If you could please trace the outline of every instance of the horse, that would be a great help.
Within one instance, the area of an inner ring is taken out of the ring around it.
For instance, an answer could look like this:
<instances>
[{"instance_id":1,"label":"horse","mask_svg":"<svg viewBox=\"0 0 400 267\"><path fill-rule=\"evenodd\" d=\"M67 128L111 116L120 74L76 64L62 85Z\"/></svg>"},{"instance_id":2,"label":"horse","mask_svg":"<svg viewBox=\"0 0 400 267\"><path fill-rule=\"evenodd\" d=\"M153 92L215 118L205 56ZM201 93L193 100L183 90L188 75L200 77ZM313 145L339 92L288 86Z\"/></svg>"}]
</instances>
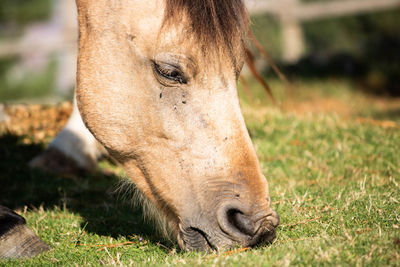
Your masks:
<instances>
[{"instance_id":1,"label":"horse","mask_svg":"<svg viewBox=\"0 0 400 267\"><path fill-rule=\"evenodd\" d=\"M261 171L259 162L250 138L240 109L237 91L237 81L245 60L245 49L249 31L249 19L243 0L144 0L130 1L108 0L76 0L79 26L79 45L77 79L73 112L67 124L51 143L46 151L31 162L32 167L65 166L73 164L84 170L95 170L98 158L106 152L124 167L132 181L139 190L155 215L183 250L210 251L221 251L237 246L253 246L274 241L280 216L271 207L268 183Z\"/></svg>"}]
</instances>

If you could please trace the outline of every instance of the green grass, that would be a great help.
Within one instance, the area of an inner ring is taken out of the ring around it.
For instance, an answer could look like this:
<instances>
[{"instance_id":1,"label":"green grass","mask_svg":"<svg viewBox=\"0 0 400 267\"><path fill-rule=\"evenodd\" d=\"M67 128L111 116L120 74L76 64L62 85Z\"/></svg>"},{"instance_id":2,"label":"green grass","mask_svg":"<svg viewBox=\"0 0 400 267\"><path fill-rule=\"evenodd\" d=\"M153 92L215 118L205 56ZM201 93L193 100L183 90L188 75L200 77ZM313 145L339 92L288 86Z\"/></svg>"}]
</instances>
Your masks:
<instances>
[{"instance_id":1,"label":"green grass","mask_svg":"<svg viewBox=\"0 0 400 267\"><path fill-rule=\"evenodd\" d=\"M8 70L15 64L16 58L10 58L6 59L0 59L0 102L23 100L35 98L54 97L53 87L54 88L57 65L55 60L53 60L47 65L43 71L36 72L32 71L26 73L22 73L20 78L12 78Z\"/></svg>"},{"instance_id":2,"label":"green grass","mask_svg":"<svg viewBox=\"0 0 400 267\"><path fill-rule=\"evenodd\" d=\"M371 266L400 265L400 134L398 109L385 110L368 96L361 95L352 89L353 85L344 81L310 81L298 83L298 88L308 88L292 92L292 97L300 101L334 99L348 103L352 111L343 116L338 112L317 113L285 111L263 104L269 100L248 101L242 96L243 112L261 163L262 170L269 182L272 202L282 219L275 242L271 245L231 254L182 253L176 246L160 240L152 226L142 220L140 211L126 204L113 192L121 178L117 175L113 176L93 175L71 179L29 170L24 163L43 149L43 144L25 145L21 142L22 137L3 134L0 139L0 203L18 210L27 220L28 224L53 249L36 258L25 260L0 261L3 266L47 266L51 265L70 266L124 265L139 266L155 265L280 266L294 265L307 266L327 265L331 266L364 265ZM388 126L377 122L359 121L359 117L390 120L395 123ZM124 243L128 241L132 244L102 249L90 245ZM288 93L278 86L274 86L281 102L289 98ZM257 87L252 93L254 98L263 95ZM335 88L338 90L322 90L321 88Z\"/></svg>"}]
</instances>

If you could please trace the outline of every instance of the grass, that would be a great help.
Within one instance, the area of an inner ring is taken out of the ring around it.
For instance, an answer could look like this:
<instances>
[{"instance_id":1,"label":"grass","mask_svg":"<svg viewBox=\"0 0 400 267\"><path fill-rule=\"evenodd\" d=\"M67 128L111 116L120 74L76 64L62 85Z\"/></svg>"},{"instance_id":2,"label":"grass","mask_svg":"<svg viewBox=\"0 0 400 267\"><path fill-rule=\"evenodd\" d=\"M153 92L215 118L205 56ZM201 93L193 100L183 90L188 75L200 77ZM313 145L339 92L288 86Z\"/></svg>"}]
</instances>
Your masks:
<instances>
[{"instance_id":1,"label":"grass","mask_svg":"<svg viewBox=\"0 0 400 267\"><path fill-rule=\"evenodd\" d=\"M66 178L29 170L25 163L44 148L42 143L25 144L23 136L4 134L0 135L0 181L4 186L0 187L0 203L15 209L26 218L29 226L43 238L53 249L35 259L19 260L0 260L0 266L22 266L63 265L71 266L124 265L132 266L161 265L249 266L330 265L400 266L400 121L398 100L379 99L359 93L349 81L301 81L293 91L286 91L276 82L272 82L275 94L282 104L280 109L268 105L260 88L251 83L253 101L249 101L240 89L243 112L261 163L262 170L269 182L273 205L281 217L277 238L272 245L247 250L216 254L190 253L180 251L177 247L159 239L152 226L142 220L141 211L126 204L113 192L123 175L117 174L109 176L99 175ZM102 162L100 167L108 168L110 163Z\"/></svg>"}]
</instances>

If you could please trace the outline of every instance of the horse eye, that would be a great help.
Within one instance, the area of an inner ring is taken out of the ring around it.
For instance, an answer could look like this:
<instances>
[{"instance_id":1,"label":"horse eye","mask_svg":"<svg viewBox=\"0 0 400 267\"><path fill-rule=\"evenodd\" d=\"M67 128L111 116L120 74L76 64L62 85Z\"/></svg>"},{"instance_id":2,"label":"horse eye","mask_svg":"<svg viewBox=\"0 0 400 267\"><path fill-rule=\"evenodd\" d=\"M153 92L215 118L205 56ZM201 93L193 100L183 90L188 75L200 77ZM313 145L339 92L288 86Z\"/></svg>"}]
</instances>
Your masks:
<instances>
[{"instance_id":1,"label":"horse eye","mask_svg":"<svg viewBox=\"0 0 400 267\"><path fill-rule=\"evenodd\" d=\"M158 64L154 62L154 68L156 71L160 76L169 80L183 84L187 84L187 80L184 75L180 69L174 66L167 64Z\"/></svg>"}]
</instances>

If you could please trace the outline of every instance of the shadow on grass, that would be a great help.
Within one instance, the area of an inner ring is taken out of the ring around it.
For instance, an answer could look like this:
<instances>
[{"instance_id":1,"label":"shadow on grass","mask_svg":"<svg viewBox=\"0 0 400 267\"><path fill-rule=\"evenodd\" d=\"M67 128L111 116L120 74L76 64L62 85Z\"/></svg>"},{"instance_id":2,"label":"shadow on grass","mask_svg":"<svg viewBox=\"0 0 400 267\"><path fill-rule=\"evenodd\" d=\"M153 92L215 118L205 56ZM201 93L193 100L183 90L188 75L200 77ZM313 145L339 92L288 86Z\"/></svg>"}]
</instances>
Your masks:
<instances>
[{"instance_id":1,"label":"shadow on grass","mask_svg":"<svg viewBox=\"0 0 400 267\"><path fill-rule=\"evenodd\" d=\"M153 226L143 221L141 209L132 207L119 198L115 191L121 179L113 175L109 176L100 174L69 178L30 169L27 164L32 158L44 150L43 145L31 144L27 145L22 143L22 137L7 134L0 137L0 204L13 209L23 209L25 205L29 208L37 208L41 206L45 209L54 209L55 205L62 209L65 205L68 210L82 216L86 220L81 225L86 231L101 235L114 237L136 235L144 236L152 242L156 242L160 240L159 236L155 233Z\"/></svg>"}]
</instances>

